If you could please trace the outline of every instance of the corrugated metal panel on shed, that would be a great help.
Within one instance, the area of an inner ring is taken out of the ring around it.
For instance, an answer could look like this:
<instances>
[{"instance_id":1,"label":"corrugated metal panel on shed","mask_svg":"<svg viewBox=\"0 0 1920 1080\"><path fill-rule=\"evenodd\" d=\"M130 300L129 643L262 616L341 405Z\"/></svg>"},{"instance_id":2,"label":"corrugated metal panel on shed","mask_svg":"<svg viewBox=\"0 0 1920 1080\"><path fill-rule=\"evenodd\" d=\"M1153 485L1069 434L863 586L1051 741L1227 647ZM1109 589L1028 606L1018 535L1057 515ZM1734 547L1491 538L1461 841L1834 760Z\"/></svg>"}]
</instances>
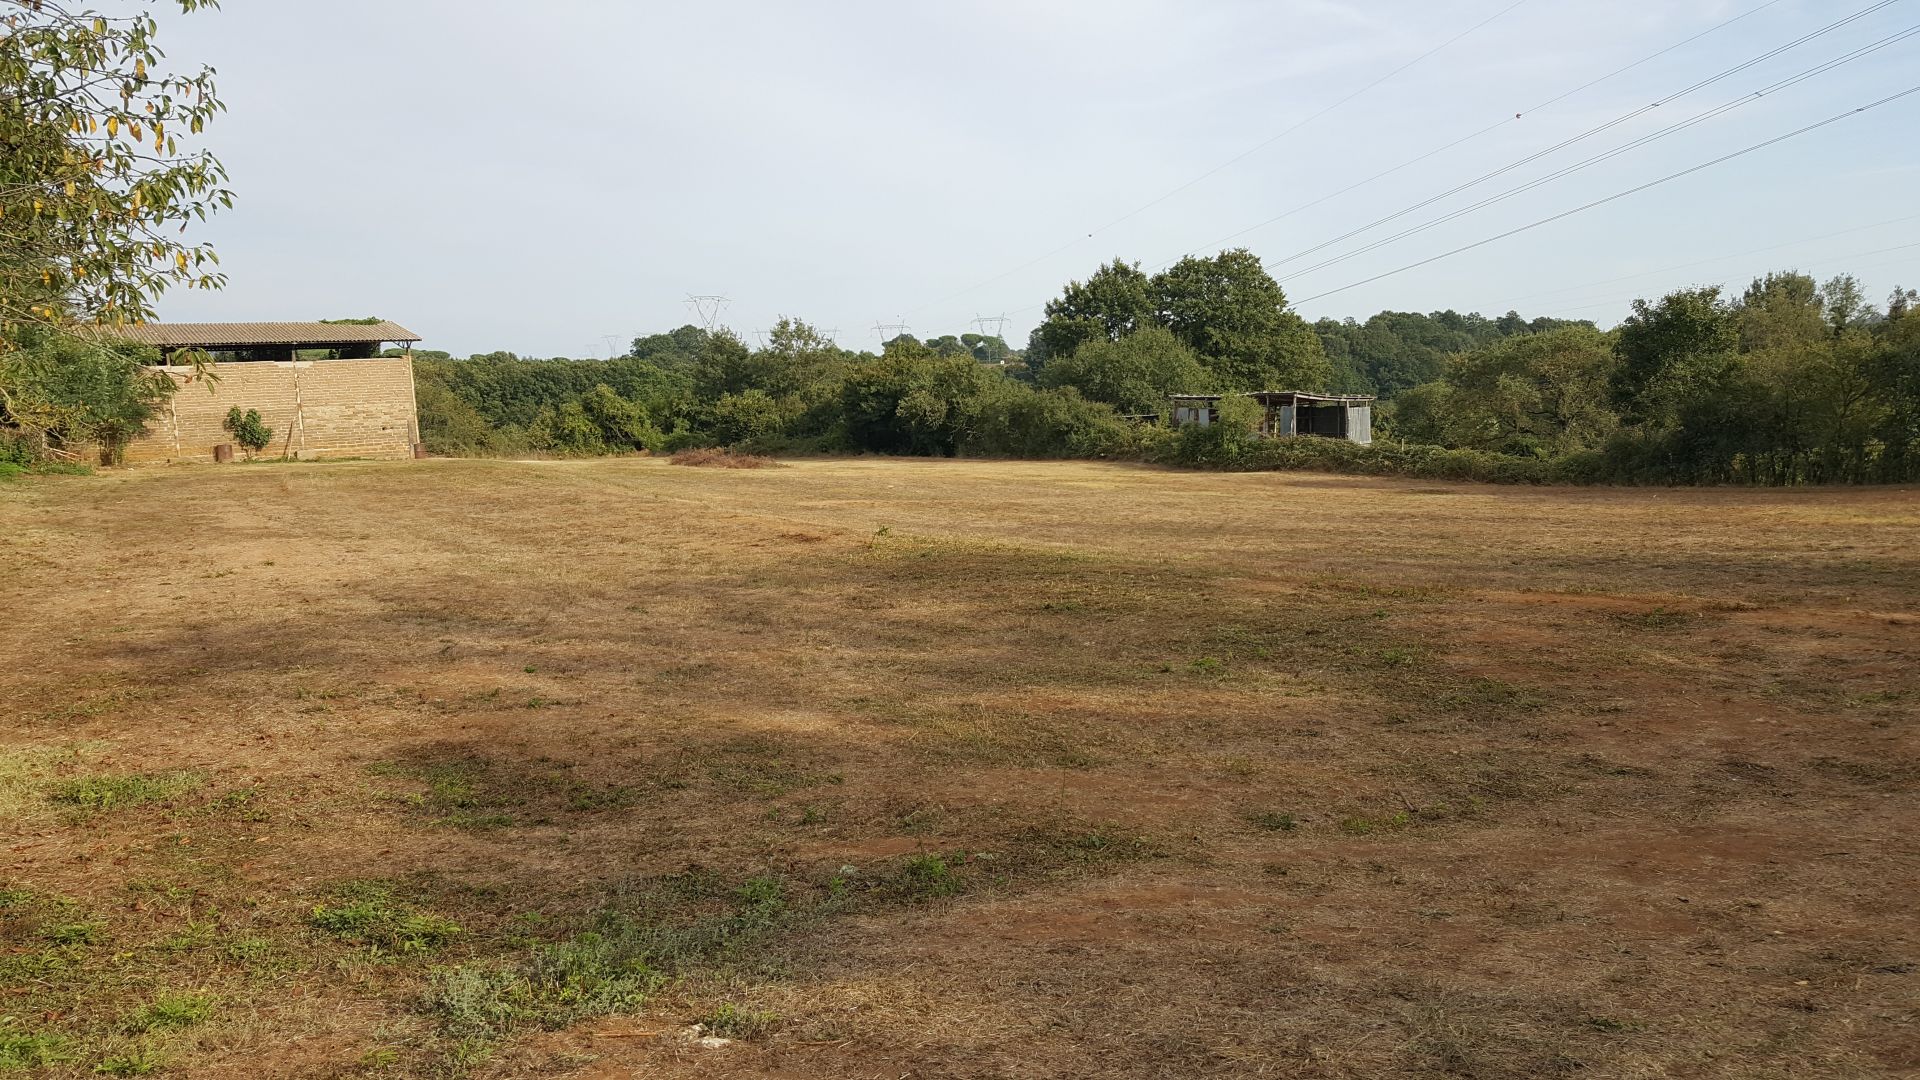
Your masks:
<instances>
[{"instance_id":1,"label":"corrugated metal panel on shed","mask_svg":"<svg viewBox=\"0 0 1920 1080\"><path fill-rule=\"evenodd\" d=\"M394 322L383 321L375 324L299 322L201 323L150 323L99 328L103 335L137 344L161 347L192 347L215 349L226 347L327 345L420 341L420 336Z\"/></svg>"}]
</instances>

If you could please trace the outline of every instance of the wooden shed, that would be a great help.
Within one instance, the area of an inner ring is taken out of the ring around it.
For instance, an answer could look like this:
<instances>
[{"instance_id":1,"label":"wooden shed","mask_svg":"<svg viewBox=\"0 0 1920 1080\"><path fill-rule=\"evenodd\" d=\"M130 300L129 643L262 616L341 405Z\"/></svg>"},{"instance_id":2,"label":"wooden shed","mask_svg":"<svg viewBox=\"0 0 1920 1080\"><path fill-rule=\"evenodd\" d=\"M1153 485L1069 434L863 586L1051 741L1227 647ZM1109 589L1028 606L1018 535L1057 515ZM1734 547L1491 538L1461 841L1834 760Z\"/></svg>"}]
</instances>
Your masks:
<instances>
[{"instance_id":1,"label":"wooden shed","mask_svg":"<svg viewBox=\"0 0 1920 1080\"><path fill-rule=\"evenodd\" d=\"M1364 445L1371 444L1371 405L1375 398L1367 395L1327 395L1290 391L1264 391L1230 395L1254 399L1266 409L1258 432L1262 437L1311 436L1338 438ZM1208 425L1217 421L1219 404L1224 394L1171 394L1174 423Z\"/></svg>"}]
</instances>

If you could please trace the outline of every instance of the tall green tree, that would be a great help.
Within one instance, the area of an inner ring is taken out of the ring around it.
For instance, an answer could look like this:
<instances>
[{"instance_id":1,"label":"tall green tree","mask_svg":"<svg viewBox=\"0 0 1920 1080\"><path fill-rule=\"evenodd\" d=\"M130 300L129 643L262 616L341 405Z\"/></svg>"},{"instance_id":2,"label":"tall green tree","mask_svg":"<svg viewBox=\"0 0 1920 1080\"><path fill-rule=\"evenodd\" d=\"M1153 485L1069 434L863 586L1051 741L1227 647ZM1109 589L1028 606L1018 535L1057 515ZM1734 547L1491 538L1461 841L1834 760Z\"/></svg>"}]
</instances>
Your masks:
<instances>
[{"instance_id":1,"label":"tall green tree","mask_svg":"<svg viewBox=\"0 0 1920 1080\"><path fill-rule=\"evenodd\" d=\"M1043 321L1031 332L1027 354L1028 366L1038 372L1054 358L1071 355L1086 342L1098 340L1114 341L1156 320L1149 278L1138 266L1117 258L1098 270L1085 281L1069 281L1059 297L1045 304Z\"/></svg>"},{"instance_id":2,"label":"tall green tree","mask_svg":"<svg viewBox=\"0 0 1920 1080\"><path fill-rule=\"evenodd\" d=\"M1151 279L1150 289L1156 320L1198 355L1203 363L1229 387L1250 390L1277 389L1318 390L1325 388L1332 374L1320 340L1302 318L1290 310L1283 290L1265 270L1257 256L1245 249L1234 249L1209 258L1188 256Z\"/></svg>"},{"instance_id":3,"label":"tall green tree","mask_svg":"<svg viewBox=\"0 0 1920 1080\"><path fill-rule=\"evenodd\" d=\"M1840 274L1821 285L1820 295L1827 322L1836 337L1851 329L1863 328L1871 324L1878 315L1871 303L1866 300L1864 288L1852 274Z\"/></svg>"},{"instance_id":4,"label":"tall green tree","mask_svg":"<svg viewBox=\"0 0 1920 1080\"><path fill-rule=\"evenodd\" d=\"M954 454L968 440L971 403L1003 377L968 356L941 356L917 341L896 339L886 345L881 357L854 367L842 385L839 414L848 442L854 447L888 453L946 456Z\"/></svg>"},{"instance_id":5,"label":"tall green tree","mask_svg":"<svg viewBox=\"0 0 1920 1080\"><path fill-rule=\"evenodd\" d=\"M1121 412L1136 414L1163 411L1170 393L1210 391L1216 380L1192 350L1162 326L1146 326L1115 341L1097 340L1085 343L1070 356L1055 359L1039 372L1036 382L1044 388L1072 387L1089 400L1110 404Z\"/></svg>"},{"instance_id":6,"label":"tall green tree","mask_svg":"<svg viewBox=\"0 0 1920 1080\"><path fill-rule=\"evenodd\" d=\"M1608 403L1609 378L1615 361L1608 336L1589 326L1571 326L1539 333L1520 333L1450 359L1443 379L1396 398L1394 416L1396 433L1412 440L1526 456L1547 456L1600 446L1619 425Z\"/></svg>"},{"instance_id":7,"label":"tall green tree","mask_svg":"<svg viewBox=\"0 0 1920 1080\"><path fill-rule=\"evenodd\" d=\"M1721 389L1738 367L1739 326L1716 286L1675 291L1653 303L1635 299L1630 316L1619 327L1615 350L1619 362L1609 379L1615 405L1630 422L1671 425L1685 408Z\"/></svg>"},{"instance_id":8,"label":"tall green tree","mask_svg":"<svg viewBox=\"0 0 1920 1080\"><path fill-rule=\"evenodd\" d=\"M1801 347L1819 341L1828 335L1820 288L1811 276L1792 271L1765 274L1751 283L1735 305L1738 319L1740 350L1749 352L1767 349Z\"/></svg>"}]
</instances>

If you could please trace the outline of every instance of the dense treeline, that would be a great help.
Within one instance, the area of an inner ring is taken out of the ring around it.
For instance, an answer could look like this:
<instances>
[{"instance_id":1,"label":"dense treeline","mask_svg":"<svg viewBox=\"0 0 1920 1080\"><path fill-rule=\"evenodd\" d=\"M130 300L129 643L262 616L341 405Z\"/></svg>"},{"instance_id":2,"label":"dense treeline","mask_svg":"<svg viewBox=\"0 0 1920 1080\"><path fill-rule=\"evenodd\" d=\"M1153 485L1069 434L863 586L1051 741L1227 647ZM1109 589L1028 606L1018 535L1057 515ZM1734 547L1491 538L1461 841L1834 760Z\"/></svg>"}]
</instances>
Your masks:
<instances>
[{"instance_id":1,"label":"dense treeline","mask_svg":"<svg viewBox=\"0 0 1920 1080\"><path fill-rule=\"evenodd\" d=\"M501 352L461 359L417 353L422 433L435 452L461 454L598 454L722 445L775 453L824 452L1042 457L1106 456L1225 468L1308 468L1529 482L1804 483L1920 480L1920 320L1911 291L1897 291L1883 314L1867 304L1850 276L1820 284L1800 273L1767 274L1734 299L1702 287L1635 304L1631 318L1610 332L1578 320L1384 312L1364 322L1302 321L1250 252L1187 259L1154 276L1118 260L1063 288L1021 352L979 335L890 340L879 353L845 351L801 321L784 318L756 349L729 333L688 327L635 340L627 356L609 360L525 359ZM1256 388L1377 393L1376 444L1370 448L1323 439L1262 440L1232 417L1211 429L1170 430L1161 416L1170 393Z\"/></svg>"},{"instance_id":2,"label":"dense treeline","mask_svg":"<svg viewBox=\"0 0 1920 1080\"><path fill-rule=\"evenodd\" d=\"M1878 312L1848 275L1821 283L1795 271L1765 275L1736 297L1699 287L1635 303L1631 317L1609 332L1584 322L1476 314L1383 312L1365 321L1303 320L1251 251L1184 258L1153 274L1118 259L1060 290L1022 351L980 334L894 339L877 354L844 350L800 321L784 319L756 349L729 333L687 328L637 339L624 357L602 361L420 354L417 383L423 438L439 453L588 455L723 444L770 451L1126 457L1221 467L1308 467L1521 480L1787 484L1920 481L1920 297L1899 289ZM153 353L120 345L100 327L150 317L152 302L170 286L220 287L212 251L177 239L180 227L230 203L220 162L161 130L195 132L221 110L210 73L157 73L151 19L86 19L56 5L26 4L0 36L0 353L0 465L15 467L94 452L110 463L180 382L152 370ZM1381 398L1373 448L1315 439L1256 440L1234 398L1218 426L1172 431L1161 417L1170 393L1264 389L1365 391ZM207 0L178 0L184 11L211 6ZM192 376L211 375L199 355Z\"/></svg>"}]
</instances>

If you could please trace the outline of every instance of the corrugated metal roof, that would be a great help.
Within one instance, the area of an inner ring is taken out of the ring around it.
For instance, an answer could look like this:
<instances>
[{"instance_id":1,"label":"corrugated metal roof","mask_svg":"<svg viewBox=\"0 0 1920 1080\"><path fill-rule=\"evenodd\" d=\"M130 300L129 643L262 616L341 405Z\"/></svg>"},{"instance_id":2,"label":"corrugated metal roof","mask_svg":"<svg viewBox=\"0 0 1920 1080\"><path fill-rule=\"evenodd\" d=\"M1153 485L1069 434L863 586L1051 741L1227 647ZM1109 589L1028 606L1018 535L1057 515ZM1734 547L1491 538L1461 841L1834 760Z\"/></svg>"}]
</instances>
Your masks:
<instances>
[{"instance_id":1,"label":"corrugated metal roof","mask_svg":"<svg viewBox=\"0 0 1920 1080\"><path fill-rule=\"evenodd\" d=\"M412 342L422 340L419 336L394 322L383 321L375 324L303 322L195 323L152 323L99 328L103 335L138 344L160 347L195 347L211 349L227 347L356 344L388 342Z\"/></svg>"},{"instance_id":2,"label":"corrugated metal roof","mask_svg":"<svg viewBox=\"0 0 1920 1080\"><path fill-rule=\"evenodd\" d=\"M1356 405L1376 400L1372 395L1328 395L1294 391L1259 391L1255 392L1234 392L1232 396L1248 397L1267 405L1279 403L1288 404L1298 401L1313 403L1332 403ZM1206 394L1170 394L1169 399L1177 401L1216 401L1229 394L1210 393Z\"/></svg>"}]
</instances>

